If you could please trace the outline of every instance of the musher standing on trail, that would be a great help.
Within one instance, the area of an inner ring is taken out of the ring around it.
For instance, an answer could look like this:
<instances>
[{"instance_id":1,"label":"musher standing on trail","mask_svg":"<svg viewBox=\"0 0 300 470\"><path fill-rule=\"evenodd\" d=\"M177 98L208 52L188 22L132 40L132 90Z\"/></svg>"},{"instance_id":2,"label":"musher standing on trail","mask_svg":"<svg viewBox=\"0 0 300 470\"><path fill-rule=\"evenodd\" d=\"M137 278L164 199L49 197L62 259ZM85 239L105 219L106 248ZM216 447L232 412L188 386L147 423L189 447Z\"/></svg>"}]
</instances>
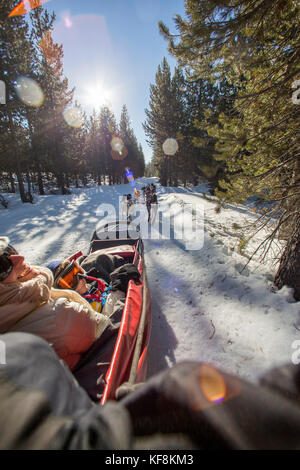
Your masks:
<instances>
[{"instance_id":1,"label":"musher standing on trail","mask_svg":"<svg viewBox=\"0 0 300 470\"><path fill-rule=\"evenodd\" d=\"M157 210L157 200L156 191L154 192L153 193L151 188L147 186L146 191L146 205L148 213L148 222L150 222L151 214L151 209L152 205L155 205L156 207L154 211L153 209L154 214L153 219L155 218Z\"/></svg>"}]
</instances>

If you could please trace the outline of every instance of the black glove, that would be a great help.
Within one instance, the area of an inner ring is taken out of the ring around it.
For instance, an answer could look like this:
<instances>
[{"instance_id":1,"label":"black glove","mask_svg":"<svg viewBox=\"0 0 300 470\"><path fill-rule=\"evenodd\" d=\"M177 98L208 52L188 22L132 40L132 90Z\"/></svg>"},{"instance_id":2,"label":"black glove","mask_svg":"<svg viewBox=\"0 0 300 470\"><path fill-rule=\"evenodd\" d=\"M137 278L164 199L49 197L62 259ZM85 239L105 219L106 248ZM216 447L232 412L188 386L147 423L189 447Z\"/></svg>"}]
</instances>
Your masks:
<instances>
[{"instance_id":1,"label":"black glove","mask_svg":"<svg viewBox=\"0 0 300 470\"><path fill-rule=\"evenodd\" d=\"M128 286L129 280L140 280L140 274L138 270L135 265L130 263L131 264L126 264L120 267L115 270L110 274L111 286L111 291L120 290L126 294Z\"/></svg>"}]
</instances>

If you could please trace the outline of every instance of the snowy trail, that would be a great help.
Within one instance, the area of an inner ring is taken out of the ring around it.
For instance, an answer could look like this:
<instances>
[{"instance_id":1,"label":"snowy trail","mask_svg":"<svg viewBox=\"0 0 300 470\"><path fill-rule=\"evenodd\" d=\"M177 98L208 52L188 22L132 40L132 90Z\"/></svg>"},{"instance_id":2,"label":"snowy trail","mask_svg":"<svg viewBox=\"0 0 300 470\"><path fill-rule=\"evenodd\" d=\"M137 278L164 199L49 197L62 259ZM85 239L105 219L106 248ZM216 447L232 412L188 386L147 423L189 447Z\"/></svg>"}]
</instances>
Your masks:
<instances>
[{"instance_id":1,"label":"snowy trail","mask_svg":"<svg viewBox=\"0 0 300 470\"><path fill-rule=\"evenodd\" d=\"M255 284L253 279L250 284L236 271L224 259L215 247L208 246L207 251L197 255L183 252L173 241L162 242L158 248L154 242L148 241L146 245L146 265L153 305L153 326L150 350L151 363L149 367L149 375L182 360L200 360L211 363L228 371L253 380L265 370L274 365L290 360L291 352L291 341L287 341L287 332L293 339L297 337L293 323L298 317L296 304L289 304L294 309L295 317L289 315L286 319L282 313L281 303L286 310L286 299L278 298L275 307L272 293L267 294L265 286L260 285L262 280L258 278ZM170 262L176 258L176 266L174 261L170 270Z\"/></svg>"},{"instance_id":2,"label":"snowy trail","mask_svg":"<svg viewBox=\"0 0 300 470\"><path fill-rule=\"evenodd\" d=\"M205 236L203 249L195 251L185 251L183 242L176 240L146 241L145 245L147 270L153 305L153 326L149 357L149 376L182 360L199 360L207 362L255 382L266 369L291 361L291 343L300 336L295 327L299 320L300 309L298 304L292 302L291 293L287 288L276 294L271 290L270 277L272 273L271 264L263 266L253 262L240 273L247 259L231 249L236 245L236 233L230 228L235 219L241 224L241 212L249 220L254 217L247 209L224 210L222 215L216 215L213 202L202 199L205 209ZM174 199L190 203L199 201L200 195L191 195L191 191L165 191L172 188L161 188L159 192L160 200L167 194L166 202Z\"/></svg>"},{"instance_id":3,"label":"snowy trail","mask_svg":"<svg viewBox=\"0 0 300 470\"><path fill-rule=\"evenodd\" d=\"M242 271L245 264L254 247L262 240L264 234L258 234L245 248L242 255L237 251L243 222L255 222L257 216L244 206L236 207L228 206L219 213L215 212L216 204L213 198L208 199L201 194L207 188L168 188L157 185L159 203L173 208L184 203L201 203L204 207L204 244L202 249L187 251L183 240L144 240L147 274L152 301L153 324L149 350L148 376L183 360L204 361L255 382L264 371L278 365L291 362L293 341L300 340L300 304L293 302L291 289L285 288L278 292L273 292L271 279L275 269L270 258L266 265L261 265L255 259ZM23 205L16 195L8 195L9 209L0 211L1 236L6 234L30 263L44 265L51 259L63 259L81 248L86 252L92 233L99 219L96 214L99 205L109 203L117 207L119 196L132 191L128 185L104 186L87 189L72 189L72 195L39 197L36 203ZM138 190L149 181L157 183L156 179L141 178L137 183Z\"/></svg>"}]
</instances>

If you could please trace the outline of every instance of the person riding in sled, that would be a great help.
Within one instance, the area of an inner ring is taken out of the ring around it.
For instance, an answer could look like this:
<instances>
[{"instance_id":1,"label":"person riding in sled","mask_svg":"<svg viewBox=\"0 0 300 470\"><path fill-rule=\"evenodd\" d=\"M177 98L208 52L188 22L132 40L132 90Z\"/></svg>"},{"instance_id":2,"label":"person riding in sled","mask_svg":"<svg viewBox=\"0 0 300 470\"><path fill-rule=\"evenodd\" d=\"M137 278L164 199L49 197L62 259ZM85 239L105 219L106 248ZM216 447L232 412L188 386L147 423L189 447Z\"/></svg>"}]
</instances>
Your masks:
<instances>
[{"instance_id":1,"label":"person riding in sled","mask_svg":"<svg viewBox=\"0 0 300 470\"><path fill-rule=\"evenodd\" d=\"M51 269L54 277L54 286L59 289L73 289L89 302L93 309L111 317L120 302L125 302L128 284L131 279L139 281L140 275L135 265L131 263L127 263L120 257L116 255L110 257L111 263L111 270L109 274L109 283L106 274L105 279L92 276L83 269L76 260L54 261L50 262L47 266ZM91 267L88 261L89 258L94 261L92 264L94 268L89 271L98 276L100 272L95 269L100 258L103 262L110 255L103 255L97 256L97 251L87 256L83 261L87 261L87 266Z\"/></svg>"},{"instance_id":2,"label":"person riding in sled","mask_svg":"<svg viewBox=\"0 0 300 470\"><path fill-rule=\"evenodd\" d=\"M107 299L110 289L107 283L103 280L87 275L86 271L74 260L67 260L63 261L56 260L47 264L47 267L52 271L54 278L54 287L58 289L69 289L77 292L90 303L91 307L98 312L102 311ZM124 297L123 293L121 297Z\"/></svg>"},{"instance_id":3,"label":"person riding in sled","mask_svg":"<svg viewBox=\"0 0 300 470\"><path fill-rule=\"evenodd\" d=\"M27 265L24 256L20 255L15 248L10 245L8 237L0 237L0 333L19 331L31 333L41 337L50 343L60 359L64 360L72 371L82 356L86 352L111 324L110 320L107 316L95 311L86 300L73 290L54 288L52 271L44 267Z\"/></svg>"}]
</instances>

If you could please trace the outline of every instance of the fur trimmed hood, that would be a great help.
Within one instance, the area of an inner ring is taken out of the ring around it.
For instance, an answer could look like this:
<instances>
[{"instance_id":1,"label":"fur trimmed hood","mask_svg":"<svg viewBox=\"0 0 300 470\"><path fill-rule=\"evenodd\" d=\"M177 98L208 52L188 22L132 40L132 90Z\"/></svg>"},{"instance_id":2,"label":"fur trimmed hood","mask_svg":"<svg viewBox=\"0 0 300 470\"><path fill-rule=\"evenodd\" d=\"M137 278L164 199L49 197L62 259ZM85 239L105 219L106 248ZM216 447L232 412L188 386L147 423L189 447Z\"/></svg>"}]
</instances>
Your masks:
<instances>
[{"instance_id":1,"label":"fur trimmed hood","mask_svg":"<svg viewBox=\"0 0 300 470\"><path fill-rule=\"evenodd\" d=\"M51 289L53 282L53 278L50 270L38 267L39 273L36 277L24 282L17 282L6 284L0 281L0 333L4 333L9 330L12 326L22 318L49 300L51 293Z\"/></svg>"},{"instance_id":2,"label":"fur trimmed hood","mask_svg":"<svg viewBox=\"0 0 300 470\"><path fill-rule=\"evenodd\" d=\"M41 267L34 267L39 273L37 276L24 282L16 282L7 284L0 282L0 333L4 333L10 330L17 322L30 313L52 300L56 300L59 298L65 298L69 301L78 303L86 307L90 306L76 291L56 289L53 288L53 275L49 269Z\"/></svg>"},{"instance_id":3,"label":"fur trimmed hood","mask_svg":"<svg viewBox=\"0 0 300 470\"><path fill-rule=\"evenodd\" d=\"M111 323L108 317L94 311L87 301L76 292L71 290L53 289L53 276L50 270L46 268L35 267L35 271L31 278L25 281L6 284L0 281L0 333L5 333L9 331L21 331L30 333L40 336L50 343L60 358L64 360L71 369L75 367L81 356L95 341Z\"/></svg>"}]
</instances>

